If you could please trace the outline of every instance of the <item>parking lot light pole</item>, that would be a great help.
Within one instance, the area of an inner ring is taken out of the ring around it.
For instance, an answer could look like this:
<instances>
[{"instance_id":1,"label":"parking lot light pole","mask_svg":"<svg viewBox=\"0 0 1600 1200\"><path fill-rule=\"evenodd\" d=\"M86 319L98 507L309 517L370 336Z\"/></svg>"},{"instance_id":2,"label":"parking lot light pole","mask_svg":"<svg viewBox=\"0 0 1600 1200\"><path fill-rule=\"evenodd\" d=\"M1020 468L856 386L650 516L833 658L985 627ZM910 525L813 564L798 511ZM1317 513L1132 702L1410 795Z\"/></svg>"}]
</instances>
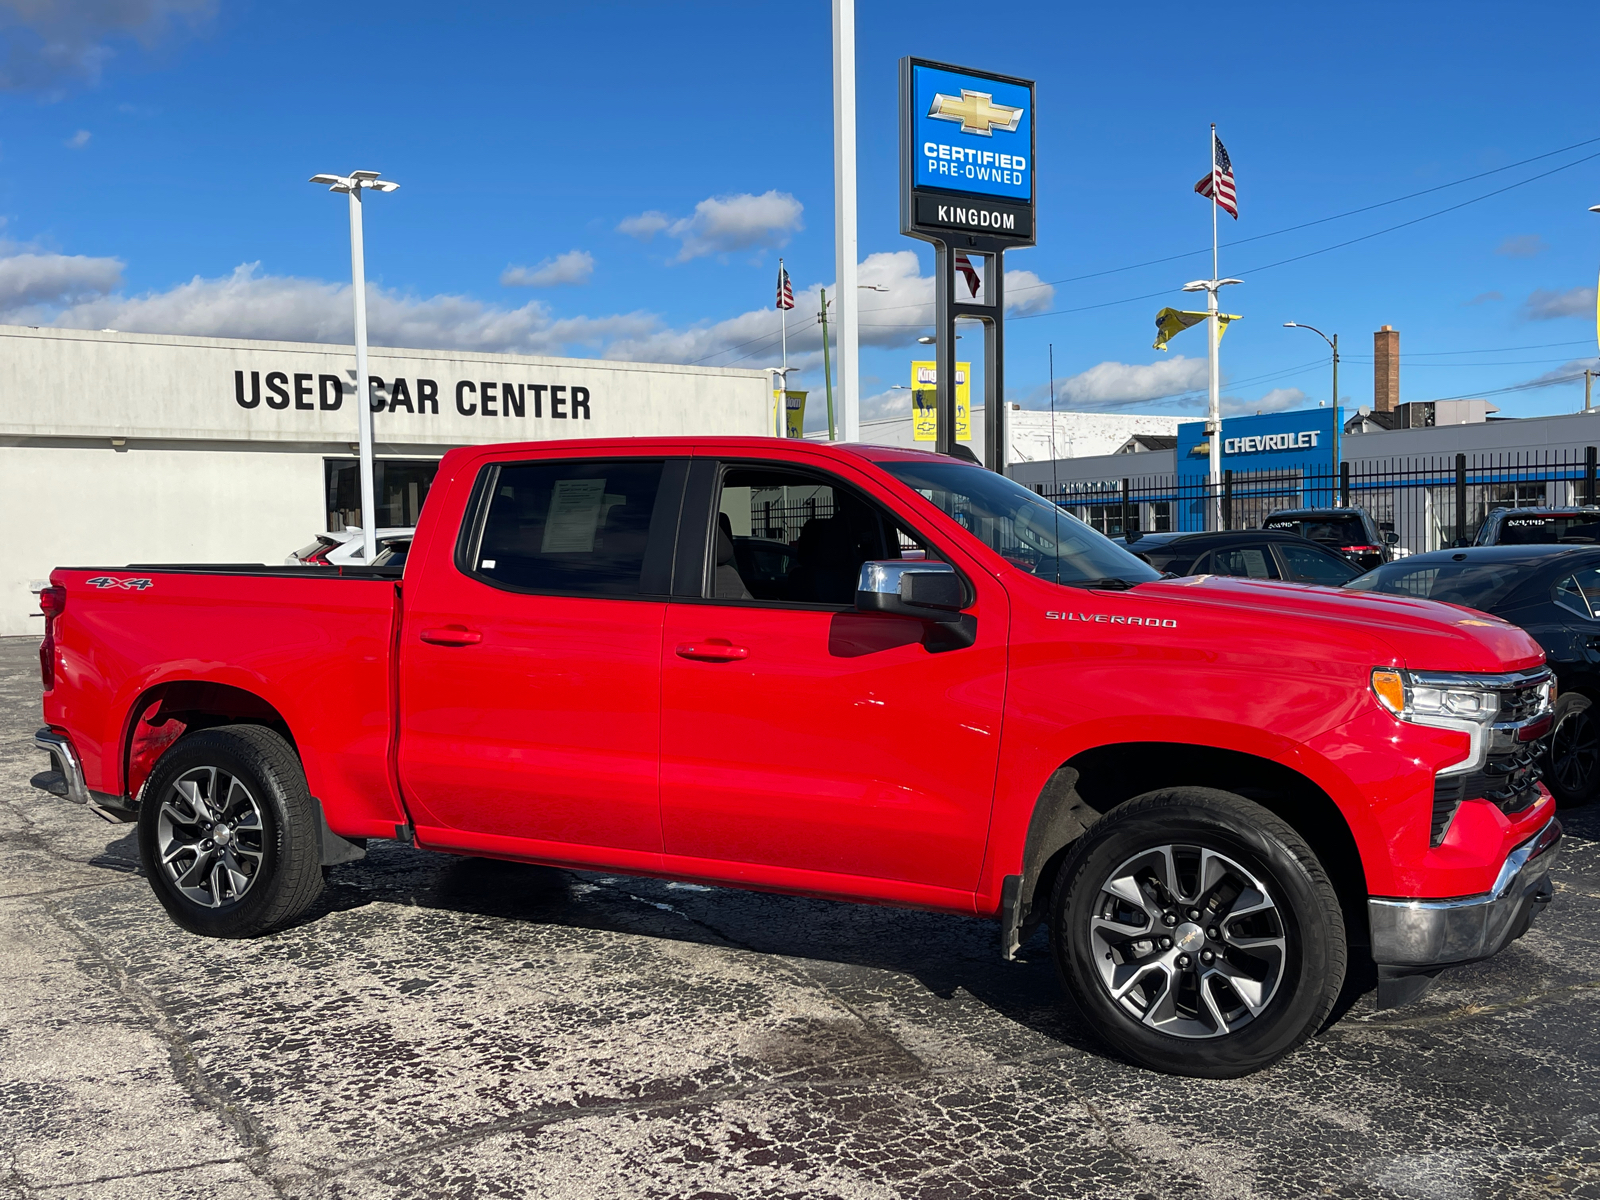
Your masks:
<instances>
[{"instance_id":1,"label":"parking lot light pole","mask_svg":"<svg viewBox=\"0 0 1600 1200\"><path fill-rule=\"evenodd\" d=\"M1315 327L1290 321L1284 323L1284 328L1301 328L1309 330L1321 336L1330 346L1332 353L1332 394L1331 407L1334 411L1334 421L1337 426L1338 390L1338 373L1339 357L1337 345L1337 332L1330 337ZM1332 470L1336 475L1338 471L1338 432L1337 428L1331 441L1333 449Z\"/></svg>"},{"instance_id":2,"label":"parking lot light pole","mask_svg":"<svg viewBox=\"0 0 1600 1200\"><path fill-rule=\"evenodd\" d=\"M363 189L392 193L399 184L381 179L378 171L354 171L348 177L321 173L310 178L311 183L328 185L331 192L344 192L348 195L354 304L354 331L356 355L356 388L359 440L359 469L363 530L364 562L370 566L376 556L376 530L377 524L373 453L373 422L367 360L368 355L364 271L361 194Z\"/></svg>"}]
</instances>

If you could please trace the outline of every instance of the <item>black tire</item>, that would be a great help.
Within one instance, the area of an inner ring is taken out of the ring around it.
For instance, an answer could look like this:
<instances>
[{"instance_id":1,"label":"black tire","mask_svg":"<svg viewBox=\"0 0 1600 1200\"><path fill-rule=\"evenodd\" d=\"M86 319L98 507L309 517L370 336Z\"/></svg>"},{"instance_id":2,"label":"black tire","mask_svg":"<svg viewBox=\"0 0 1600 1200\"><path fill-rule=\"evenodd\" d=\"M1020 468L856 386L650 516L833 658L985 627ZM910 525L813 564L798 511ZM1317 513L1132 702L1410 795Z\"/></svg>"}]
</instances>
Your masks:
<instances>
[{"instance_id":1,"label":"black tire","mask_svg":"<svg viewBox=\"0 0 1600 1200\"><path fill-rule=\"evenodd\" d=\"M1545 762L1544 782L1562 807L1576 807L1592 802L1600 788L1600 714L1596 714L1589 699L1573 691L1559 696L1555 707L1549 747Z\"/></svg>"},{"instance_id":2,"label":"black tire","mask_svg":"<svg viewBox=\"0 0 1600 1200\"><path fill-rule=\"evenodd\" d=\"M232 725L186 734L162 755L150 777L140 805L138 836L141 861L155 894L175 922L190 932L213 937L246 938L276 930L305 914L323 890L317 812L296 753L280 735L259 725Z\"/></svg>"},{"instance_id":3,"label":"black tire","mask_svg":"<svg viewBox=\"0 0 1600 1200\"><path fill-rule=\"evenodd\" d=\"M1231 1079L1260 1069L1284 1057L1322 1025L1340 994L1347 963L1345 927L1336 892L1311 848L1291 827L1263 807L1231 793L1204 787L1156 791L1126 802L1094 825L1075 846L1059 874L1050 907L1052 950L1063 984L1097 1034L1136 1063L1170 1074ZM1191 908L1153 882L1164 860L1167 873L1195 903ZM1127 883L1116 894L1103 889L1117 880L1137 879L1138 904L1126 900ZM1258 908L1243 887L1250 882L1265 890L1266 907ZM1201 870L1218 873L1209 891L1195 876ZM1120 1000L1113 997L1113 987L1130 988ZM1134 862L1152 864L1117 874ZM1126 934L1136 927L1151 935Z\"/></svg>"}]
</instances>

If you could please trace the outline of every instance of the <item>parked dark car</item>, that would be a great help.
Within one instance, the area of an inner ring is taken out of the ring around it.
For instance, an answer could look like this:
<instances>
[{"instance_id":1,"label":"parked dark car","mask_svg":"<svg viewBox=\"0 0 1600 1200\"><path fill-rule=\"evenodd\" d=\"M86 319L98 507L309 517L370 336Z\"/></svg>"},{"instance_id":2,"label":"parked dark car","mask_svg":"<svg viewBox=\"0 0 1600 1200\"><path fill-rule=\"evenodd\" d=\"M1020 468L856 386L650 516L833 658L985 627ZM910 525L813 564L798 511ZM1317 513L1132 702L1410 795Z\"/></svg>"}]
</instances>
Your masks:
<instances>
[{"instance_id":1,"label":"parked dark car","mask_svg":"<svg viewBox=\"0 0 1600 1200\"><path fill-rule=\"evenodd\" d=\"M1480 527L1473 544L1477 546L1551 544L1600 544L1600 507L1581 507L1545 507L1497 508L1489 513Z\"/></svg>"},{"instance_id":2,"label":"parked dark car","mask_svg":"<svg viewBox=\"0 0 1600 1200\"><path fill-rule=\"evenodd\" d=\"M1396 533L1382 529L1364 509L1351 508L1317 508L1282 510L1269 514L1263 523L1264 529L1293 533L1323 545L1343 555L1364 571L1383 565L1394 557L1391 550L1398 540Z\"/></svg>"},{"instance_id":3,"label":"parked dark car","mask_svg":"<svg viewBox=\"0 0 1600 1200\"><path fill-rule=\"evenodd\" d=\"M1284 580L1297 583L1340 586L1361 574L1345 557L1295 534L1260 530L1183 533L1152 533L1114 540L1160 570L1182 576L1208 574Z\"/></svg>"},{"instance_id":4,"label":"parked dark car","mask_svg":"<svg viewBox=\"0 0 1600 1200\"><path fill-rule=\"evenodd\" d=\"M1522 627L1541 645L1556 676L1558 691L1544 781L1559 800L1567 804L1587 803L1600 788L1600 711L1590 706L1600 700L1600 547L1536 544L1458 548L1411 556L1367 573L1345 586L1349 590L1408 595L1449 602L1490 614Z\"/></svg>"}]
</instances>

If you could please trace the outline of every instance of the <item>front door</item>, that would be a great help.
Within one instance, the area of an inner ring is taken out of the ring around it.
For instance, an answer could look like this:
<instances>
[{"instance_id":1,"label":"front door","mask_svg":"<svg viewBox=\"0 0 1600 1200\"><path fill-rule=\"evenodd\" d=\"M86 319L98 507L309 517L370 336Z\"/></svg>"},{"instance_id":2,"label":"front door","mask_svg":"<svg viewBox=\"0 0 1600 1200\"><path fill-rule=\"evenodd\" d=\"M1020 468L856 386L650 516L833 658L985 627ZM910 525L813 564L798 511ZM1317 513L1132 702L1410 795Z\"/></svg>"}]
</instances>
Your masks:
<instances>
[{"instance_id":1,"label":"front door","mask_svg":"<svg viewBox=\"0 0 1600 1200\"><path fill-rule=\"evenodd\" d=\"M658 791L660 649L673 539L686 462L660 459L549 459L488 465L454 565L407 580L400 658L400 777L426 843L463 845L451 831L541 844L553 858L606 860L575 847L609 848L655 856L660 850ZM538 854L538 844L505 848Z\"/></svg>"},{"instance_id":2,"label":"front door","mask_svg":"<svg viewBox=\"0 0 1600 1200\"><path fill-rule=\"evenodd\" d=\"M937 553L930 544L900 526L886 509L837 477L772 463L728 463L720 466L711 519L700 515L710 544L699 598L676 597L667 609L662 652L662 827L668 867L757 882L806 886L793 872L812 872L963 891L975 888L988 830L1000 733L1005 664L1006 600L996 580L974 577L978 641L961 649L933 649L923 621L853 610L853 598L862 561ZM837 880L817 888L883 894L882 890Z\"/></svg>"}]
</instances>

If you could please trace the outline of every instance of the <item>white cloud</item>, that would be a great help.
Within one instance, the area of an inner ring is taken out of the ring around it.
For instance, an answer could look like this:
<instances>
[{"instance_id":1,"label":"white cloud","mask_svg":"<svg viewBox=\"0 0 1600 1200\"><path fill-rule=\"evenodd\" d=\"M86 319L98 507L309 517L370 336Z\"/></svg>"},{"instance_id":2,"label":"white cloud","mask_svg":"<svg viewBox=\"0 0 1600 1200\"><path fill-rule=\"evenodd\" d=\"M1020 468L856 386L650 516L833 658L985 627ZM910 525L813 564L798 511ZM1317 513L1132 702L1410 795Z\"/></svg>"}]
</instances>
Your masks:
<instances>
[{"instance_id":1,"label":"white cloud","mask_svg":"<svg viewBox=\"0 0 1600 1200\"><path fill-rule=\"evenodd\" d=\"M1277 388L1269 391L1263 396L1253 401L1229 397L1222 398L1220 406L1225 415L1253 415L1259 413L1272 413L1292 410L1305 407L1307 402L1307 394L1299 388Z\"/></svg>"},{"instance_id":2,"label":"white cloud","mask_svg":"<svg viewBox=\"0 0 1600 1200\"><path fill-rule=\"evenodd\" d=\"M619 232L647 241L663 231L681 242L676 261L681 262L704 256L762 248L777 248L786 244L791 235L803 229L803 204L790 194L771 190L759 195L747 193L707 198L696 205L693 215L675 220L658 211L649 211L623 219L617 226Z\"/></svg>"},{"instance_id":3,"label":"white cloud","mask_svg":"<svg viewBox=\"0 0 1600 1200\"><path fill-rule=\"evenodd\" d=\"M114 55L113 43L130 39L150 48L177 26L195 27L211 17L216 10L216 0L0 0L0 91L32 90L58 93L68 82L96 83L107 61Z\"/></svg>"},{"instance_id":4,"label":"white cloud","mask_svg":"<svg viewBox=\"0 0 1600 1200\"><path fill-rule=\"evenodd\" d=\"M1594 313L1596 304L1596 289L1591 287L1576 287L1560 291L1537 289L1530 294L1524 304L1524 316L1534 320L1544 320L1578 316L1589 316Z\"/></svg>"},{"instance_id":5,"label":"white cloud","mask_svg":"<svg viewBox=\"0 0 1600 1200\"><path fill-rule=\"evenodd\" d=\"M1522 389L1531 390L1554 385L1570 383L1581 377L1584 370L1596 371L1600 369L1600 359L1586 358L1571 361L1522 384L1517 386Z\"/></svg>"},{"instance_id":6,"label":"white cloud","mask_svg":"<svg viewBox=\"0 0 1600 1200\"><path fill-rule=\"evenodd\" d=\"M677 259L683 261L712 254L733 252L762 247L776 248L786 244L792 234L802 230L803 205L790 194L770 190L758 196L747 193L730 196L709 198L698 203L693 216L674 222L667 232L683 242Z\"/></svg>"},{"instance_id":7,"label":"white cloud","mask_svg":"<svg viewBox=\"0 0 1600 1200\"><path fill-rule=\"evenodd\" d=\"M617 226L617 231L642 240L648 241L657 233L667 228L673 223L666 215L657 211L648 211L640 214L623 219Z\"/></svg>"},{"instance_id":8,"label":"white cloud","mask_svg":"<svg viewBox=\"0 0 1600 1200\"><path fill-rule=\"evenodd\" d=\"M502 286L519 286L542 287L583 284L588 282L593 275L594 263L592 255L585 251L574 249L553 258L548 258L532 269L521 266L508 266L499 279Z\"/></svg>"},{"instance_id":9,"label":"white cloud","mask_svg":"<svg viewBox=\"0 0 1600 1200\"><path fill-rule=\"evenodd\" d=\"M21 324L279 340L346 343L352 338L349 284L262 273L258 264L244 264L220 278L196 277L167 289L130 296L119 292L124 267L120 259L21 252L0 243L0 321ZM593 354L627 360L763 367L777 359L780 342L778 312L764 305L722 321L675 328L648 311L592 317L558 315L541 299L511 308L460 295L416 296L368 285L369 336L378 345L545 354ZM933 279L921 274L915 251L872 254L859 267L860 280L888 288L888 292L858 291L862 344L880 347L908 347L931 326ZM820 307L819 284L796 291L796 309L788 314L790 364L803 368L821 367L821 332L813 317ZM1014 313L1045 310L1052 304L1053 289L1027 270L1007 272L1008 310ZM830 310L837 312L830 283Z\"/></svg>"},{"instance_id":10,"label":"white cloud","mask_svg":"<svg viewBox=\"0 0 1600 1200\"><path fill-rule=\"evenodd\" d=\"M1475 306L1485 303L1504 300L1503 293L1495 290L1480 293L1468 300L1463 302L1463 306Z\"/></svg>"},{"instance_id":11,"label":"white cloud","mask_svg":"<svg viewBox=\"0 0 1600 1200\"><path fill-rule=\"evenodd\" d=\"M1525 234L1507 237L1495 250L1496 255L1517 258L1530 258L1536 256L1548 248L1542 237L1536 234Z\"/></svg>"},{"instance_id":12,"label":"white cloud","mask_svg":"<svg viewBox=\"0 0 1600 1200\"><path fill-rule=\"evenodd\" d=\"M23 252L0 257L0 311L14 312L27 306L73 304L104 295L120 285L124 264L117 258L77 256Z\"/></svg>"},{"instance_id":13,"label":"white cloud","mask_svg":"<svg viewBox=\"0 0 1600 1200\"><path fill-rule=\"evenodd\" d=\"M777 356L780 344L779 313L768 304L719 322L676 329L663 328L643 338L618 340L605 351L608 357L657 362L708 362L712 365L769 365ZM926 333L933 322L934 278L922 275L915 250L870 254L857 268L860 284L887 287L888 291L858 290L860 343L865 346L895 347L912 345L919 334ZM787 316L790 365L821 366L821 329L814 319L821 306L819 288L828 288L830 313L837 314L837 295L832 283L795 289L795 309ZM1028 271L1006 271L1007 312L1013 314L1045 311L1053 301L1053 288Z\"/></svg>"},{"instance_id":14,"label":"white cloud","mask_svg":"<svg viewBox=\"0 0 1600 1200\"><path fill-rule=\"evenodd\" d=\"M90 140L92 135L88 130L79 130L70 138L64 143L68 148L75 149L80 149L86 146Z\"/></svg>"},{"instance_id":15,"label":"white cloud","mask_svg":"<svg viewBox=\"0 0 1600 1200\"><path fill-rule=\"evenodd\" d=\"M1135 365L1106 361L1076 375L1056 382L1056 405L1078 410L1123 409L1169 399L1207 387L1208 362L1204 359L1178 355L1144 365Z\"/></svg>"}]
</instances>

